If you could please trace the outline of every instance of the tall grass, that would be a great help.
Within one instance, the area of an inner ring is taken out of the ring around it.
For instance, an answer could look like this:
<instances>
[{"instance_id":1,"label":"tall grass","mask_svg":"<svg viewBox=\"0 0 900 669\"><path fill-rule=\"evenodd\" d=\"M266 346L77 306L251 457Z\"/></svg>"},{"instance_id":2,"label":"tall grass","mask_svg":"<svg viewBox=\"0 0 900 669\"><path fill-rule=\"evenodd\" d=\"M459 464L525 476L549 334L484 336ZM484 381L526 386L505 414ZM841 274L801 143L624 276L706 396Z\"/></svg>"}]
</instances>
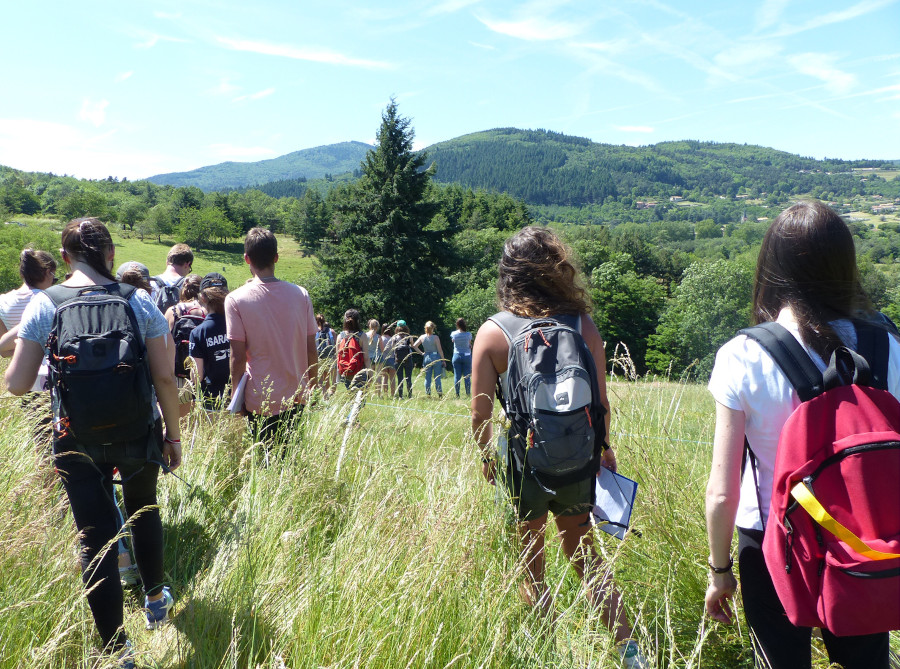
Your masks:
<instances>
[{"instance_id":1,"label":"tall grass","mask_svg":"<svg viewBox=\"0 0 900 669\"><path fill-rule=\"evenodd\" d=\"M616 667L618 656L595 611L590 609L555 540L548 545L548 581L556 592L556 622L540 617L523 604L516 590L522 574L510 513L498 491L483 481L463 399L426 399L419 386L416 399L399 401L370 395L347 442L339 477L336 471L352 395L341 390L334 397L307 410L283 457L267 463L263 449L245 437L240 420L191 415L184 429L184 464L179 473L190 485L166 476L159 486L168 573L177 601L172 624L154 632L144 632L139 591L126 593L126 629L137 647L139 667L261 667L398 668L409 667ZM711 626L701 615L706 580L703 494L711 446L713 404L698 385L614 379L610 382L613 439L621 471L640 482L632 533L623 543L599 533L600 547L622 592L640 644L659 667L752 667L745 627ZM96 651L98 640L82 593L76 560L74 523L48 462L39 455L17 401L2 399L0 498L0 667L111 667Z\"/></svg>"}]
</instances>

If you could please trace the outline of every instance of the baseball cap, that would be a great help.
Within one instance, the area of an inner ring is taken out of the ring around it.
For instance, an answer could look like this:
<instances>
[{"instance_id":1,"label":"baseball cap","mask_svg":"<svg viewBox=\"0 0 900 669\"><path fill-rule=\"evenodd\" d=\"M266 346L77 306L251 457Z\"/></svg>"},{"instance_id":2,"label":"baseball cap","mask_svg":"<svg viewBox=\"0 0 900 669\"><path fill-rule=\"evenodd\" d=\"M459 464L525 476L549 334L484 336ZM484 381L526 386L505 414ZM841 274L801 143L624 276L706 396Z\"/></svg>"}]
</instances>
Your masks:
<instances>
[{"instance_id":1,"label":"baseball cap","mask_svg":"<svg viewBox=\"0 0 900 669\"><path fill-rule=\"evenodd\" d=\"M399 326L407 326L407 324L405 320L401 319L397 321L396 325Z\"/></svg>"},{"instance_id":2,"label":"baseball cap","mask_svg":"<svg viewBox=\"0 0 900 669\"><path fill-rule=\"evenodd\" d=\"M123 275L129 271L139 271L145 281L150 281L150 276L149 269L141 263L136 261L128 261L119 266L116 273L116 280L121 281Z\"/></svg>"},{"instance_id":3,"label":"baseball cap","mask_svg":"<svg viewBox=\"0 0 900 669\"><path fill-rule=\"evenodd\" d=\"M227 281L223 275L214 272L206 275L202 278L200 289L204 290L208 288L223 288L228 290Z\"/></svg>"}]
</instances>

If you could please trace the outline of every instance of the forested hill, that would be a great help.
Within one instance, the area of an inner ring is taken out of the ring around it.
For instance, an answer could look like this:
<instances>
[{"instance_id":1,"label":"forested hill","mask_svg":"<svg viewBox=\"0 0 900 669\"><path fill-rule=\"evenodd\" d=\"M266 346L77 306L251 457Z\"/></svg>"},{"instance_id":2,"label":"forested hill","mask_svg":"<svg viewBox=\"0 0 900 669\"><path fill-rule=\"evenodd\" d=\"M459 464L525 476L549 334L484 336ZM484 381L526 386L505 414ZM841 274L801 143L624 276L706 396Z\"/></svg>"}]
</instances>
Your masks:
<instances>
[{"instance_id":1,"label":"forested hill","mask_svg":"<svg viewBox=\"0 0 900 669\"><path fill-rule=\"evenodd\" d=\"M462 136L427 148L428 158L437 165L436 181L506 192L531 204L580 205L603 202L607 197L646 198L681 196L692 199L719 195L732 196L745 192L788 195L817 191L847 194L860 183L850 172L851 168L879 166L886 161L815 160L761 146L693 141L666 142L642 147L602 144L586 139L548 131L502 128Z\"/></svg>"},{"instance_id":2,"label":"forested hill","mask_svg":"<svg viewBox=\"0 0 900 669\"><path fill-rule=\"evenodd\" d=\"M163 174L152 176L148 180L159 185L186 186L195 186L207 191L258 185L280 180L307 179L319 179L329 175L351 172L359 167L360 163L371 146L361 142L351 141L296 151L276 158L254 162L226 162L185 172Z\"/></svg>"}]
</instances>

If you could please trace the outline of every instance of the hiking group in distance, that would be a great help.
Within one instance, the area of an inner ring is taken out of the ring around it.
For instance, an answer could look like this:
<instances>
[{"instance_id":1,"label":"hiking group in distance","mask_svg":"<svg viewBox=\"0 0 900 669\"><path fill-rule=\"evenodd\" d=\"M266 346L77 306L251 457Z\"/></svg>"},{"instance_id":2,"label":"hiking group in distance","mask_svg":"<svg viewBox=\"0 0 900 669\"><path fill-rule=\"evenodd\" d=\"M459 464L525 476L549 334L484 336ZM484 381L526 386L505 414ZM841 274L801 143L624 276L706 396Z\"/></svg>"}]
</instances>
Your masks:
<instances>
[{"instance_id":1,"label":"hiking group in distance","mask_svg":"<svg viewBox=\"0 0 900 669\"><path fill-rule=\"evenodd\" d=\"M175 601L162 572L162 530L155 492L159 471L169 472L181 465L180 417L189 411L197 387L205 410L222 410L228 385L253 437L270 451L293 430L315 388L331 394L340 380L349 389L372 385L379 391L411 396L412 353L422 354L428 394L433 383L440 397L444 353L432 322L415 338L403 320L362 331L359 311L349 308L336 335L303 288L276 278L277 241L270 231L254 227L245 238L244 259L253 278L230 293L222 275L190 276L193 255L184 244L172 247L164 274L154 278L140 263L125 263L114 276L115 247L103 222L92 218L69 221L62 234L62 257L71 272L55 287L55 268L37 250L22 251L23 287L0 298L4 329L0 351L14 356L6 372L7 389L35 404L41 388L51 390L54 461L78 525L86 596L105 650L119 658L120 667L134 666L134 651L122 627L124 598L114 546L122 524L111 483L118 470L150 629L166 621ZM852 237L841 217L818 201L803 201L784 210L768 229L760 252L754 288L754 326L721 347L708 387L716 401L716 432L707 496L709 586L705 610L715 621L734 622L730 601L737 591L731 547L736 526L743 607L757 664L768 667L810 667L811 629L819 626L830 658L847 669L891 666L889 630L900 629L900 343L895 325L873 309L860 286ZM472 390L472 428L486 482L502 487L516 513L525 578L520 591L525 602L552 617L553 601L545 578L543 537L552 510L563 550L584 584L586 598L613 636L622 667L652 667L652 640L636 641L623 601L596 548L591 516L599 468L617 469L611 437L604 342L590 316L591 305L568 249L551 230L527 226L507 240L499 262L498 313L483 324L474 339L461 318L452 338L456 393ZM503 408L495 439L495 397Z\"/></svg>"}]
</instances>

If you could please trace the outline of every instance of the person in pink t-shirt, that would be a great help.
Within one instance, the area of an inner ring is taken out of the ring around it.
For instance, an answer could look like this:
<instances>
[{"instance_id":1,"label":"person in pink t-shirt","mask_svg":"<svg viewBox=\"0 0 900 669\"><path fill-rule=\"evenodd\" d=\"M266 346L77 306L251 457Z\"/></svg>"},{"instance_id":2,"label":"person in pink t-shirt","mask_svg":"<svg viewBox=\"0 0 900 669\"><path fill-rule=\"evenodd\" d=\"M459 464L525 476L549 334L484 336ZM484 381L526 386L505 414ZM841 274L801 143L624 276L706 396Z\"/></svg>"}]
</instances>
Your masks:
<instances>
[{"instance_id":1,"label":"person in pink t-shirt","mask_svg":"<svg viewBox=\"0 0 900 669\"><path fill-rule=\"evenodd\" d=\"M313 307L306 288L275 278L274 267L278 260L277 240L268 229L254 228L246 234L244 258L254 278L229 294L225 301L226 324L231 356L231 376L235 389L246 371L248 377L244 394L244 411L248 415L249 427L258 441L269 441L301 414L307 390L317 382L317 355L315 342L316 324Z\"/></svg>"}]
</instances>

